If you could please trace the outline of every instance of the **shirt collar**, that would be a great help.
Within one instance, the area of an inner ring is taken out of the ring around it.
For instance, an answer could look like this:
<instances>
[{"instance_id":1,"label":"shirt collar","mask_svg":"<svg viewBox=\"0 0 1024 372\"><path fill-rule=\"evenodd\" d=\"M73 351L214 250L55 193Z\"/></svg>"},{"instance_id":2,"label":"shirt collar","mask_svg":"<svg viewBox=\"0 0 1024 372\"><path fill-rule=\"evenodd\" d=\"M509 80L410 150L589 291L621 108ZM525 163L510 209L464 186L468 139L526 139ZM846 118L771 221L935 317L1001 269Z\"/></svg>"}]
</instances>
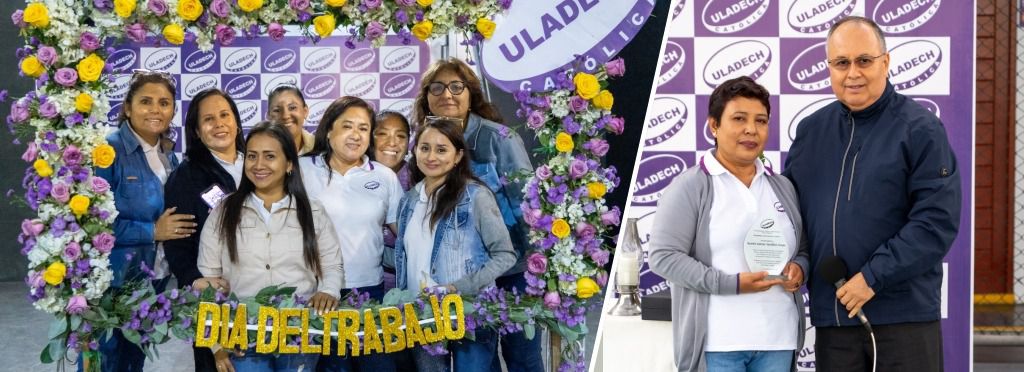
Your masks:
<instances>
[{"instance_id":1,"label":"shirt collar","mask_svg":"<svg viewBox=\"0 0 1024 372\"><path fill-rule=\"evenodd\" d=\"M708 149L701 157L699 161L701 169L706 173L712 176L717 176L729 172L714 156L716 149ZM755 159L754 163L756 168L755 173L755 177L766 173L769 175L774 175L770 168L765 167L761 159Z\"/></svg>"},{"instance_id":2,"label":"shirt collar","mask_svg":"<svg viewBox=\"0 0 1024 372\"><path fill-rule=\"evenodd\" d=\"M218 157L211 152L211 156L220 164L224 166L235 166L239 164L239 162L244 162L244 154L240 152L237 152L236 159L234 163L230 163Z\"/></svg>"},{"instance_id":3,"label":"shirt collar","mask_svg":"<svg viewBox=\"0 0 1024 372\"><path fill-rule=\"evenodd\" d=\"M287 208L292 208L290 195L285 195L285 197L280 200L276 202L271 204L270 213L273 213L280 209ZM249 202L253 204L250 206L259 210L266 210L263 207L264 201L260 198L254 193L250 193Z\"/></svg>"}]
</instances>

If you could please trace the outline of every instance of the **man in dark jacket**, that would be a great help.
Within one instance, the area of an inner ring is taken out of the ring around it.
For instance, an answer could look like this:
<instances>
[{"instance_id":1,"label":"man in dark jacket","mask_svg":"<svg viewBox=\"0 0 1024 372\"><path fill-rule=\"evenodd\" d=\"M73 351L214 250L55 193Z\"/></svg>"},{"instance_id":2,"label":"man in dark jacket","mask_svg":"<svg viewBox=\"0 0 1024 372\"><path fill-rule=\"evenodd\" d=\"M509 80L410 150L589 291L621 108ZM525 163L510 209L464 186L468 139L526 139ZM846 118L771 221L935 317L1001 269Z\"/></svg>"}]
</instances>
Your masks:
<instances>
[{"instance_id":1,"label":"man in dark jacket","mask_svg":"<svg viewBox=\"0 0 1024 372\"><path fill-rule=\"evenodd\" d=\"M812 325L816 326L816 367L822 371L871 371L875 361L879 371L942 371L943 365L940 320L942 261L957 234L960 220L961 191L958 167L941 120L914 101L896 92L887 79L890 60L882 33L875 23L862 17L848 17L830 28L826 44L832 90L838 99L801 121L783 172L796 186L811 248L810 308ZM838 289L818 272L819 264L836 256L845 263L847 282ZM871 323L877 343L875 356L871 336L855 316L861 309Z\"/></svg>"}]
</instances>

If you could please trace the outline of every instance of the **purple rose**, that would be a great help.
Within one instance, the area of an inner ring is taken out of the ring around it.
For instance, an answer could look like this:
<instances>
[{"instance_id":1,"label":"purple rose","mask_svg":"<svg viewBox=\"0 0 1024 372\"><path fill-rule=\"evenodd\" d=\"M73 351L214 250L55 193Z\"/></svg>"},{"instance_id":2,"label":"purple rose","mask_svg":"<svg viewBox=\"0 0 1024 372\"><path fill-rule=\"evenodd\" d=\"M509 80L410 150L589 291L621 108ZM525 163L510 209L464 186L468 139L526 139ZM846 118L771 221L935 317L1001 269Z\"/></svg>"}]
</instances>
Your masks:
<instances>
[{"instance_id":1,"label":"purple rose","mask_svg":"<svg viewBox=\"0 0 1024 372\"><path fill-rule=\"evenodd\" d=\"M608 142L600 138L592 138L588 143L590 151L596 156L600 157L605 155L610 148Z\"/></svg>"},{"instance_id":2,"label":"purple rose","mask_svg":"<svg viewBox=\"0 0 1024 372\"><path fill-rule=\"evenodd\" d=\"M371 21L367 26L365 32L365 36L370 39L375 39L385 34L386 30L384 26L380 23L375 21ZM378 0L377 4L379 7L380 3L379 0Z\"/></svg>"},{"instance_id":3,"label":"purple rose","mask_svg":"<svg viewBox=\"0 0 1024 372\"><path fill-rule=\"evenodd\" d=\"M227 17L230 13L230 6L226 0L213 0L209 6L209 12L213 14L218 17L223 18Z\"/></svg>"},{"instance_id":4,"label":"purple rose","mask_svg":"<svg viewBox=\"0 0 1024 372\"><path fill-rule=\"evenodd\" d=\"M45 227L41 220L35 219L25 219L22 223L21 227L23 235L30 236L38 236L42 232Z\"/></svg>"},{"instance_id":5,"label":"purple rose","mask_svg":"<svg viewBox=\"0 0 1024 372\"><path fill-rule=\"evenodd\" d=\"M74 86L78 79L78 75L75 69L67 67L59 68L54 75L54 80L59 84L66 87L70 87Z\"/></svg>"},{"instance_id":6,"label":"purple rose","mask_svg":"<svg viewBox=\"0 0 1024 372\"><path fill-rule=\"evenodd\" d=\"M24 14L23 10L19 9L12 13L11 17L12 23L16 26L20 28L23 28L27 27L27 23L23 21L23 14Z\"/></svg>"},{"instance_id":7,"label":"purple rose","mask_svg":"<svg viewBox=\"0 0 1024 372\"><path fill-rule=\"evenodd\" d=\"M615 207L603 213L600 216L602 224L607 225L618 225L620 221L621 217L620 211L618 207Z\"/></svg>"},{"instance_id":8,"label":"purple rose","mask_svg":"<svg viewBox=\"0 0 1024 372\"><path fill-rule=\"evenodd\" d=\"M361 3L369 9L375 9L381 6L382 0L365 0Z\"/></svg>"},{"instance_id":9,"label":"purple rose","mask_svg":"<svg viewBox=\"0 0 1024 372\"><path fill-rule=\"evenodd\" d=\"M81 249L80 245L76 242L73 241L68 243L65 247L63 255L69 261L74 261L81 257Z\"/></svg>"},{"instance_id":10,"label":"purple rose","mask_svg":"<svg viewBox=\"0 0 1024 372\"><path fill-rule=\"evenodd\" d=\"M620 117L612 117L608 122L606 128L611 132L615 134L622 134L624 127L624 120Z\"/></svg>"},{"instance_id":11,"label":"purple rose","mask_svg":"<svg viewBox=\"0 0 1024 372\"><path fill-rule=\"evenodd\" d=\"M28 274L26 281L29 286L33 288L41 288L45 286L45 281L41 272L37 271L33 271Z\"/></svg>"},{"instance_id":12,"label":"purple rose","mask_svg":"<svg viewBox=\"0 0 1024 372\"><path fill-rule=\"evenodd\" d=\"M538 178L542 180L546 180L552 176L552 172L548 166L546 165L542 165L536 169L535 173Z\"/></svg>"},{"instance_id":13,"label":"purple rose","mask_svg":"<svg viewBox=\"0 0 1024 372\"><path fill-rule=\"evenodd\" d=\"M55 62L57 58L57 54L56 49L50 46L43 45L38 48L36 53L37 59L42 63L47 66L51 66Z\"/></svg>"},{"instance_id":14,"label":"purple rose","mask_svg":"<svg viewBox=\"0 0 1024 372\"><path fill-rule=\"evenodd\" d=\"M555 291L551 291L544 294L544 305L548 308L553 310L559 307L561 303L559 294Z\"/></svg>"},{"instance_id":15,"label":"purple rose","mask_svg":"<svg viewBox=\"0 0 1024 372\"><path fill-rule=\"evenodd\" d=\"M10 117L13 122L21 122L27 120L29 116L29 111L27 106L21 100L17 100L12 104L10 113Z\"/></svg>"},{"instance_id":16,"label":"purple rose","mask_svg":"<svg viewBox=\"0 0 1024 372\"><path fill-rule=\"evenodd\" d=\"M574 112L582 112L586 110L588 106L588 101L585 99L575 94L570 100L570 109Z\"/></svg>"},{"instance_id":17,"label":"purple rose","mask_svg":"<svg viewBox=\"0 0 1024 372\"><path fill-rule=\"evenodd\" d=\"M100 44L98 37L90 32L86 31L80 35L79 43L82 50L88 53L93 51L99 48Z\"/></svg>"},{"instance_id":18,"label":"purple rose","mask_svg":"<svg viewBox=\"0 0 1024 372\"><path fill-rule=\"evenodd\" d=\"M309 0L289 0L288 2L290 7L295 10L298 11L303 11L309 8L310 3Z\"/></svg>"},{"instance_id":19,"label":"purple rose","mask_svg":"<svg viewBox=\"0 0 1024 372\"><path fill-rule=\"evenodd\" d=\"M588 223L584 222L579 222L576 226L575 230L577 235L581 238L586 239L593 239L596 235L596 228L592 225Z\"/></svg>"},{"instance_id":20,"label":"purple rose","mask_svg":"<svg viewBox=\"0 0 1024 372\"><path fill-rule=\"evenodd\" d=\"M599 287L603 288L606 287L609 277L608 273L604 271L600 271L595 277L595 280L599 286Z\"/></svg>"},{"instance_id":21,"label":"purple rose","mask_svg":"<svg viewBox=\"0 0 1024 372\"><path fill-rule=\"evenodd\" d=\"M545 121L545 116L544 112L537 110L530 112L527 117L527 126L535 130L540 128L544 125Z\"/></svg>"},{"instance_id":22,"label":"purple rose","mask_svg":"<svg viewBox=\"0 0 1024 372\"><path fill-rule=\"evenodd\" d=\"M270 37L274 41L278 41L282 40L286 32L284 28L281 24L274 22L276 23L271 23L268 27L267 32Z\"/></svg>"},{"instance_id":23,"label":"purple rose","mask_svg":"<svg viewBox=\"0 0 1024 372\"><path fill-rule=\"evenodd\" d=\"M54 197L58 201L62 203L66 203L70 198L70 187L66 183L62 182L55 182L52 186L50 191L50 195Z\"/></svg>"},{"instance_id":24,"label":"purple rose","mask_svg":"<svg viewBox=\"0 0 1024 372\"><path fill-rule=\"evenodd\" d=\"M409 18L407 13L403 10L399 9L400 10L396 10L394 16L396 21L401 24L406 24L409 22Z\"/></svg>"},{"instance_id":25,"label":"purple rose","mask_svg":"<svg viewBox=\"0 0 1024 372\"><path fill-rule=\"evenodd\" d=\"M103 178L94 176L90 178L90 188L94 193L99 194L103 194L109 191L110 187L109 183Z\"/></svg>"},{"instance_id":26,"label":"purple rose","mask_svg":"<svg viewBox=\"0 0 1024 372\"><path fill-rule=\"evenodd\" d=\"M620 57L605 63L604 67L608 76L616 77L623 76L625 72L625 65L624 60Z\"/></svg>"},{"instance_id":27,"label":"purple rose","mask_svg":"<svg viewBox=\"0 0 1024 372\"><path fill-rule=\"evenodd\" d=\"M67 165L80 165L82 158L82 152L76 146L72 145L68 145L65 149L63 153L63 159Z\"/></svg>"},{"instance_id":28,"label":"purple rose","mask_svg":"<svg viewBox=\"0 0 1024 372\"><path fill-rule=\"evenodd\" d=\"M110 233L103 232L94 236L91 241L93 245L96 249L102 253L106 254L110 252L114 245L115 239Z\"/></svg>"},{"instance_id":29,"label":"purple rose","mask_svg":"<svg viewBox=\"0 0 1024 372\"><path fill-rule=\"evenodd\" d=\"M215 33L217 41L223 46L227 46L232 44L235 39L236 35L235 31L232 27L222 24L218 24L215 28Z\"/></svg>"},{"instance_id":30,"label":"purple rose","mask_svg":"<svg viewBox=\"0 0 1024 372\"><path fill-rule=\"evenodd\" d=\"M74 314L76 315L85 312L88 307L87 301L84 296L80 295L73 295L69 300L66 310L69 314Z\"/></svg>"},{"instance_id":31,"label":"purple rose","mask_svg":"<svg viewBox=\"0 0 1024 372\"><path fill-rule=\"evenodd\" d=\"M534 209L528 211L523 209L523 216L524 220L529 226L536 227L542 215L542 211Z\"/></svg>"},{"instance_id":32,"label":"purple rose","mask_svg":"<svg viewBox=\"0 0 1024 372\"><path fill-rule=\"evenodd\" d=\"M570 164L569 169L569 174L572 178L577 179L581 178L586 174L588 170L586 162L582 160L578 159L573 159Z\"/></svg>"},{"instance_id":33,"label":"purple rose","mask_svg":"<svg viewBox=\"0 0 1024 372\"><path fill-rule=\"evenodd\" d=\"M34 162L38 154L38 145L33 141L28 143L26 150L22 156L22 160L29 162Z\"/></svg>"},{"instance_id":34,"label":"purple rose","mask_svg":"<svg viewBox=\"0 0 1024 372\"><path fill-rule=\"evenodd\" d=\"M164 16L166 13L168 8L166 3L162 0L150 0L148 4L148 9L152 12L158 16Z\"/></svg>"},{"instance_id":35,"label":"purple rose","mask_svg":"<svg viewBox=\"0 0 1024 372\"><path fill-rule=\"evenodd\" d=\"M602 266L606 264L609 260L609 252L606 250L597 248L591 251L589 255L590 257L597 265Z\"/></svg>"},{"instance_id":36,"label":"purple rose","mask_svg":"<svg viewBox=\"0 0 1024 372\"><path fill-rule=\"evenodd\" d=\"M527 270L531 273L539 275L544 273L547 269L547 259L545 255L538 252L534 252L528 256L527 261Z\"/></svg>"},{"instance_id":37,"label":"purple rose","mask_svg":"<svg viewBox=\"0 0 1024 372\"><path fill-rule=\"evenodd\" d=\"M128 38L136 42L144 42L146 38L147 31L144 25L140 23L134 23L126 27L125 31Z\"/></svg>"},{"instance_id":38,"label":"purple rose","mask_svg":"<svg viewBox=\"0 0 1024 372\"><path fill-rule=\"evenodd\" d=\"M396 0L396 3L402 6L410 6L414 5L416 1L414 0Z\"/></svg>"}]
</instances>

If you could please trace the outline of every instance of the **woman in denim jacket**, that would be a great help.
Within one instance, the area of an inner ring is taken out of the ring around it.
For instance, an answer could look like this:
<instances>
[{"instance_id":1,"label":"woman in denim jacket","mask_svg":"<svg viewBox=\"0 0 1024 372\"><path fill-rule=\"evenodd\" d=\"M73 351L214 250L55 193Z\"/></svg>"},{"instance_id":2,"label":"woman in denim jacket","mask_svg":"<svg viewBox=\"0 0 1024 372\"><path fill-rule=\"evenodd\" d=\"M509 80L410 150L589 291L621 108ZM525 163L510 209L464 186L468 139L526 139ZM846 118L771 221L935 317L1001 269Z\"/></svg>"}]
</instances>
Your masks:
<instances>
[{"instance_id":1,"label":"woman in denim jacket","mask_svg":"<svg viewBox=\"0 0 1024 372\"><path fill-rule=\"evenodd\" d=\"M164 72L136 71L132 76L121 114L119 128L108 135L106 140L115 150L115 162L109 167L96 169L95 174L109 182L118 213L113 226L116 242L109 256L113 277L110 289L115 291L131 281L165 277L170 273L161 267L158 251L159 242L188 237L196 231L192 215L174 214L175 208L164 209L164 182L179 162L173 151L173 143L167 136L175 108L175 86L171 76ZM125 339L120 330L115 329L113 337L101 340L102 370L142 371L145 358L143 351ZM162 291L167 280L154 281L157 291Z\"/></svg>"},{"instance_id":2,"label":"woman in denim jacket","mask_svg":"<svg viewBox=\"0 0 1024 372\"><path fill-rule=\"evenodd\" d=\"M456 122L442 119L423 123L417 131L412 161L417 166L412 169L413 180L417 183L403 198L399 205L398 231L395 252L398 289L437 287L466 294L475 294L483 287L494 284L494 280L515 263L515 253L494 197L490 190L473 175L465 155L466 147L460 127ZM497 342L495 332L485 329L477 329L474 341L463 340L449 344L456 372L489 371ZM412 352L419 371L448 371L450 365L447 356L431 356L419 347Z\"/></svg>"}]
</instances>

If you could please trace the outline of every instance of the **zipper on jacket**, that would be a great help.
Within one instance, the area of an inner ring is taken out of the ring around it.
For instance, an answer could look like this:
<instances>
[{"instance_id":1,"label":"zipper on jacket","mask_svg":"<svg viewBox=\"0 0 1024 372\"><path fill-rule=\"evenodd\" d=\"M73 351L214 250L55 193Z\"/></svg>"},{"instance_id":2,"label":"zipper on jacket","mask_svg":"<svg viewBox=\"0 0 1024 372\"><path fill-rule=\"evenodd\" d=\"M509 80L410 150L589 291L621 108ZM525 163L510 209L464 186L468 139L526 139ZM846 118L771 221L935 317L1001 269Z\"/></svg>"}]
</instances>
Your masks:
<instances>
[{"instance_id":1,"label":"zipper on jacket","mask_svg":"<svg viewBox=\"0 0 1024 372\"><path fill-rule=\"evenodd\" d=\"M845 167L847 158L854 138L855 130L855 123L852 117L852 113L849 113L848 116L851 128L849 141L843 156L839 182L837 183L837 187L832 217L832 245L833 255L837 257L836 232L837 218L838 202L840 197L843 184L843 180L845 173ZM837 297L834 301L834 311L837 327L840 323L840 320L838 311L839 303ZM852 173L851 175L851 185L852 183Z\"/></svg>"},{"instance_id":2,"label":"zipper on jacket","mask_svg":"<svg viewBox=\"0 0 1024 372\"><path fill-rule=\"evenodd\" d=\"M848 192L848 196L847 200L850 201L852 200L852 189L856 167L857 161L859 154L859 148L857 152L856 152L852 162L851 175L849 179Z\"/></svg>"}]
</instances>

